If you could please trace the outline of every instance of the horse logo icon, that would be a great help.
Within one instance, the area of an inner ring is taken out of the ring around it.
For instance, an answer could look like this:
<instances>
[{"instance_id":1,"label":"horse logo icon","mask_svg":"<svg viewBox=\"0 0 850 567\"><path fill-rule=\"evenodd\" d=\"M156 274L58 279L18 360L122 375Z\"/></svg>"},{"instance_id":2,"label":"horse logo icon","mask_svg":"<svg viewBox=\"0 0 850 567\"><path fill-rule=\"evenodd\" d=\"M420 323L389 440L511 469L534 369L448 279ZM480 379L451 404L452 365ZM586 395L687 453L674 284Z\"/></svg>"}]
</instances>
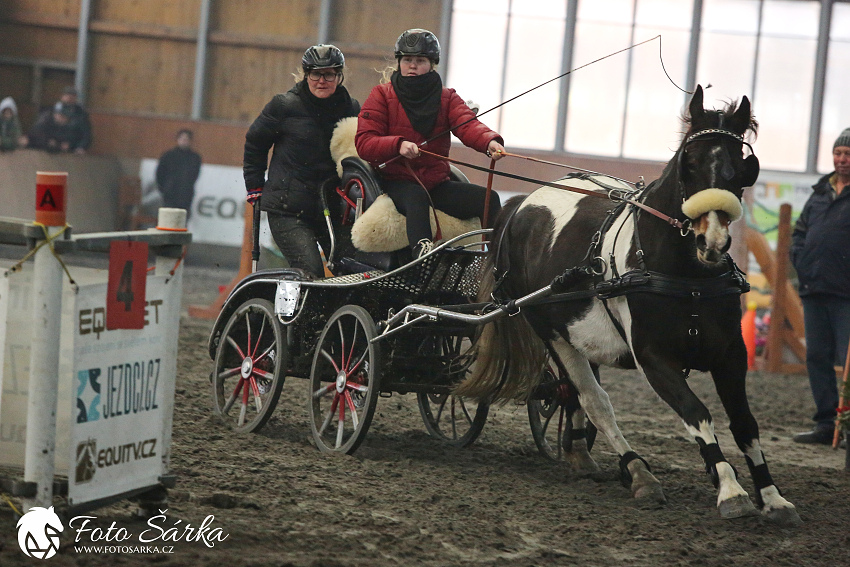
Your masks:
<instances>
[{"instance_id":1,"label":"horse logo icon","mask_svg":"<svg viewBox=\"0 0 850 567\"><path fill-rule=\"evenodd\" d=\"M19 545L24 554L31 558L46 559L53 557L59 550L59 533L65 529L52 506L48 508L38 507L31 507L28 512L21 517L17 524Z\"/></svg>"},{"instance_id":2,"label":"horse logo icon","mask_svg":"<svg viewBox=\"0 0 850 567\"><path fill-rule=\"evenodd\" d=\"M89 437L89 439L78 444L76 452L76 460L75 479L78 484L88 482L92 479L96 471L95 461L96 449L96 440Z\"/></svg>"}]
</instances>

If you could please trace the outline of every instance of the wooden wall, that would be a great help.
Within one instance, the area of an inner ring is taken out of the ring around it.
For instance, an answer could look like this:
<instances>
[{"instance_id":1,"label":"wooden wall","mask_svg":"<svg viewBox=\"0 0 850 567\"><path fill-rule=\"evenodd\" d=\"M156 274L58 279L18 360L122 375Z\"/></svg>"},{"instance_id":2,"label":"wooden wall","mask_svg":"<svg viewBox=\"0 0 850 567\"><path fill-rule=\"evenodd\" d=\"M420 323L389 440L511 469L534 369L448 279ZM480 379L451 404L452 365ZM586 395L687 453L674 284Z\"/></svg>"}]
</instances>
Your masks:
<instances>
[{"instance_id":1,"label":"wooden wall","mask_svg":"<svg viewBox=\"0 0 850 567\"><path fill-rule=\"evenodd\" d=\"M198 35L202 0L91 0L87 73L83 94L88 108L95 112L117 112L151 117L190 118L192 110ZM212 0L210 4L202 119L249 124L273 95L289 89L294 83L293 73L300 72L300 59L305 49L318 41L321 0ZM20 106L25 128L31 124L38 109L56 101L63 87L74 82L80 14L80 0L4 0L0 15L0 96L12 95ZM347 56L346 86L356 98L363 100L379 78L378 72L392 60L392 45L400 32L411 27L425 27L439 32L442 0L421 0L413 11L408 0L333 0L328 41L339 46Z\"/></svg>"}]
</instances>

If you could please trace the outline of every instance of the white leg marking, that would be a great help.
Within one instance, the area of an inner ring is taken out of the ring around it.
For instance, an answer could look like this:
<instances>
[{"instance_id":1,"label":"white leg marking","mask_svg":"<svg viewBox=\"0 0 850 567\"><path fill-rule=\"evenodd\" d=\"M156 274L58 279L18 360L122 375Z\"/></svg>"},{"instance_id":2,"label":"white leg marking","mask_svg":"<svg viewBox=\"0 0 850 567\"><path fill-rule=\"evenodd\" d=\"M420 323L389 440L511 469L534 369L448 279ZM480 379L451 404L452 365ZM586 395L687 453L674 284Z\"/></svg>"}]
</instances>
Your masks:
<instances>
[{"instance_id":1,"label":"white leg marking","mask_svg":"<svg viewBox=\"0 0 850 567\"><path fill-rule=\"evenodd\" d=\"M775 484L767 487L760 489L760 493L764 506L761 513L768 513L774 510L784 508L796 509L794 505L781 496ZM753 440L752 445L747 447L745 453L753 462L756 467L765 464L764 454L760 447L759 440Z\"/></svg>"},{"instance_id":2,"label":"white leg marking","mask_svg":"<svg viewBox=\"0 0 850 567\"><path fill-rule=\"evenodd\" d=\"M735 477L734 469L726 462L721 462L716 465L717 472L720 481L718 491L717 505L719 506L723 501L740 496L748 496L747 492L742 488Z\"/></svg>"},{"instance_id":3,"label":"white leg marking","mask_svg":"<svg viewBox=\"0 0 850 567\"><path fill-rule=\"evenodd\" d=\"M580 404L596 427L607 437L613 449L620 455L632 450L617 426L613 408L608 395L597 382L592 372L587 358L582 355L570 344L560 338L553 342L553 347L565 365L572 381L578 391Z\"/></svg>"}]
</instances>

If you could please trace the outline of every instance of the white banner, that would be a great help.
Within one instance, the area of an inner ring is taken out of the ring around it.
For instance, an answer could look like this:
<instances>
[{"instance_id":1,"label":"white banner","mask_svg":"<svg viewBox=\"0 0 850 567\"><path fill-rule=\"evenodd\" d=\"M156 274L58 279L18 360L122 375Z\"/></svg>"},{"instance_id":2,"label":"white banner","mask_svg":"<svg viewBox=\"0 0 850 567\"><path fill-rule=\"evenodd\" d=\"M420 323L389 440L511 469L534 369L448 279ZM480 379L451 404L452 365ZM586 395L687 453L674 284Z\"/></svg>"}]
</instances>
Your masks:
<instances>
[{"instance_id":1,"label":"white banner","mask_svg":"<svg viewBox=\"0 0 850 567\"><path fill-rule=\"evenodd\" d=\"M23 469L25 458L27 418L33 308L32 303L32 263L25 263L18 272L1 275L10 265L0 266L0 383L0 464ZM57 408L57 426L54 465L57 474L66 474L68 469L69 428L61 426L70 420L69 407L61 401L69 399L71 388L71 365L72 331L71 308L75 292L63 275L63 298L58 395L60 401ZM75 267L75 277L82 281L91 277L96 270Z\"/></svg>"},{"instance_id":2,"label":"white banner","mask_svg":"<svg viewBox=\"0 0 850 567\"><path fill-rule=\"evenodd\" d=\"M244 228L244 213L246 205L246 194L241 167L203 164L195 188L195 195L190 213L188 229L193 235L193 243L224 245L228 246L241 247ZM143 195L150 195L156 187L155 175L158 159L143 159L139 171ZM272 246L272 240L264 214L261 226L261 245L268 248Z\"/></svg>"},{"instance_id":3,"label":"white banner","mask_svg":"<svg viewBox=\"0 0 850 567\"><path fill-rule=\"evenodd\" d=\"M75 327L70 457L73 464L69 473L69 504L74 505L154 485L167 470L169 459L180 307L180 279L149 275L147 279L145 325L142 330L107 330L105 308L107 287L105 283L81 287L77 295L74 316Z\"/></svg>"}]
</instances>

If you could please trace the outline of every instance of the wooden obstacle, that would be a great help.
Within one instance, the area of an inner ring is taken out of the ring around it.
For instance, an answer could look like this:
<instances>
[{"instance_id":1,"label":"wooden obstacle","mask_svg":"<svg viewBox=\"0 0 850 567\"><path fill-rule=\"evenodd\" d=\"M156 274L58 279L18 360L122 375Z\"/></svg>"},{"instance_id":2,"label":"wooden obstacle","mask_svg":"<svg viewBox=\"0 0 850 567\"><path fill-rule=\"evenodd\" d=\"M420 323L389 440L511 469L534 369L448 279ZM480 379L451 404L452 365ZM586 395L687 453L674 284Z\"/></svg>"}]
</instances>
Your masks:
<instances>
[{"instance_id":1,"label":"wooden obstacle","mask_svg":"<svg viewBox=\"0 0 850 567\"><path fill-rule=\"evenodd\" d=\"M763 361L763 369L770 372L795 373L805 373L805 335L802 302L792 284L788 279L789 255L791 240L791 204L780 205L777 243L775 253L771 248L764 236L756 229L747 226L745 233L747 247L756 259L772 290L772 300L771 319ZM799 362L785 362L785 351L789 350Z\"/></svg>"}]
</instances>

